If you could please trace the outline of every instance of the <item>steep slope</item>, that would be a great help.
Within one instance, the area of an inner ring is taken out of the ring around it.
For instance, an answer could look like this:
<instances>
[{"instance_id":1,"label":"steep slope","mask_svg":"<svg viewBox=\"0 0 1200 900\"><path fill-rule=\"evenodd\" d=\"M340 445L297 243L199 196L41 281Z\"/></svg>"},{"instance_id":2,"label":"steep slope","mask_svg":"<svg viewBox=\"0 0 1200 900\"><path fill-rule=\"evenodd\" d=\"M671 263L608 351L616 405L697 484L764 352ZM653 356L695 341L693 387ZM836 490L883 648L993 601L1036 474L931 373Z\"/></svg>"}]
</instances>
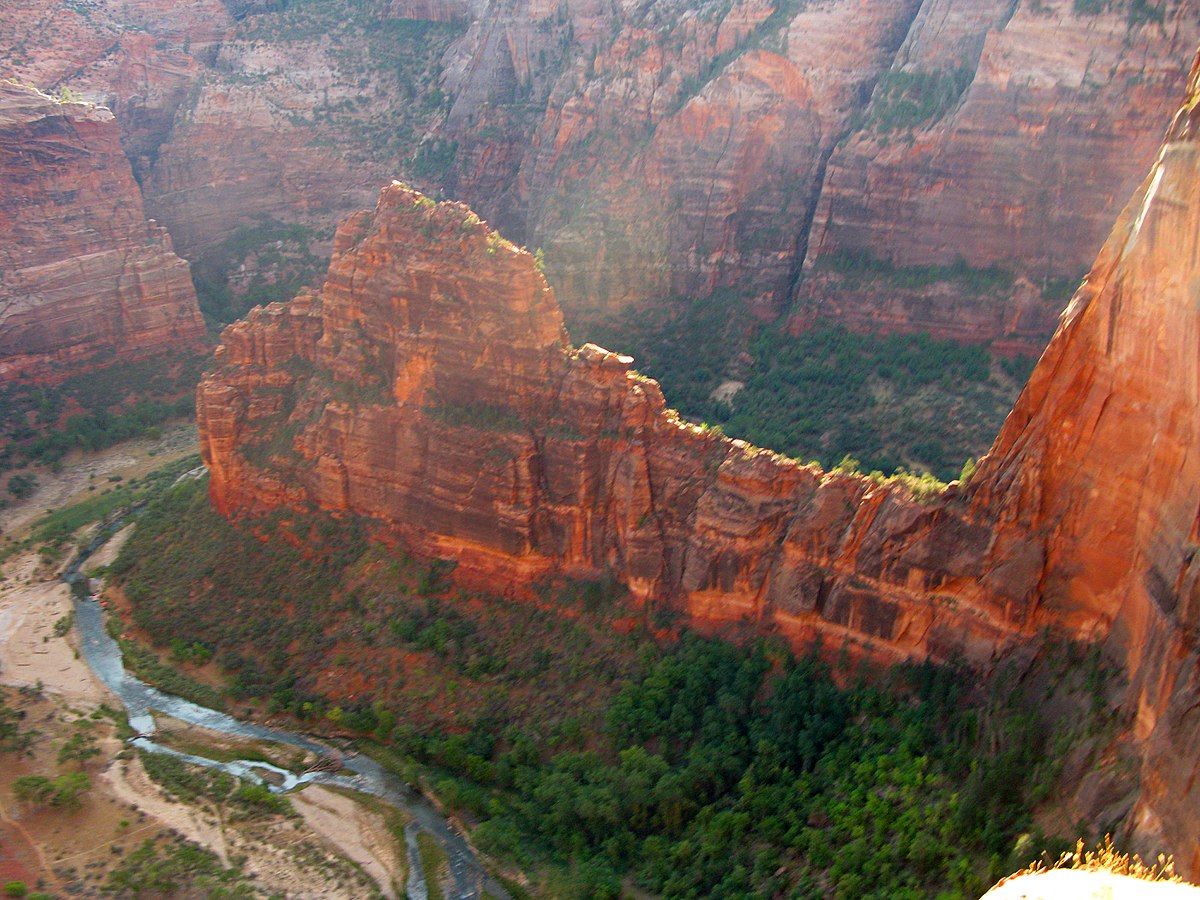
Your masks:
<instances>
[{"instance_id":1,"label":"steep slope","mask_svg":"<svg viewBox=\"0 0 1200 900\"><path fill-rule=\"evenodd\" d=\"M0 82L0 280L0 374L9 377L26 374L52 378L62 376L61 363L81 361L102 351L118 351L126 359L196 341L204 332L187 264L174 254L167 232L145 218L139 190L120 146L118 131L111 112L84 104L57 102L35 90Z\"/></svg>"},{"instance_id":2,"label":"steep slope","mask_svg":"<svg viewBox=\"0 0 1200 900\"><path fill-rule=\"evenodd\" d=\"M1070 1L1005 3L926 3L891 71L879 83L862 128L832 155L807 250L811 277L798 296L806 315L834 318L868 328L927 330L959 339L982 340L1003 336L1038 349L1063 304L1056 282L1074 282L1096 254L1115 217L1152 160L1186 76L1186 65L1200 36L1195 5L1087 4ZM960 261L973 268L1000 266L1018 281L1000 297L993 289L981 295L953 277L916 290L882 276L863 284L846 284L832 272L858 257L882 260L895 267L948 266ZM986 31L963 27L969 11L990 16Z\"/></svg>"},{"instance_id":3,"label":"steep slope","mask_svg":"<svg viewBox=\"0 0 1200 900\"><path fill-rule=\"evenodd\" d=\"M269 217L327 234L338 219L369 202L378 183L398 175L431 193L461 198L519 242L545 247L551 280L569 317L582 323L626 305L719 295L733 317L773 318L794 311L796 329L824 317L865 329L926 330L958 340L1005 340L1013 353L1039 351L1071 289L1152 157L1200 32L1195 0L1155 5L1147 0L903 0L683 2L466 4L460 0L225 3L203 0L179 10L158 0L19 0L0 13L0 71L54 92L65 87L113 109L151 214L165 224L186 257L236 271L248 257L221 246ZM912 266L950 265L960 258L975 269L997 265L1008 275L1003 291L973 289L970 278L926 272L913 283ZM843 269L863 258L892 267L847 279ZM328 244L312 236L309 249L324 257Z\"/></svg>"},{"instance_id":4,"label":"steep slope","mask_svg":"<svg viewBox=\"0 0 1200 900\"><path fill-rule=\"evenodd\" d=\"M436 204L397 184L385 190L373 215L361 214L343 225L324 291L261 309L226 331L218 367L200 384L198 411L213 500L224 513L309 503L374 517L383 529L426 554L456 558L465 577L518 591L545 574L612 572L649 606L683 611L694 623L739 622L806 644L819 636L845 642L878 659L963 656L978 664L1044 630L1102 643L1129 680L1121 701L1142 757L1137 808L1108 805L1147 848L1172 847L1185 875L1200 870L1200 826L1196 747L1200 745L1200 661L1196 640L1200 391L1196 284L1200 284L1200 64L1150 175L1123 214L987 458L968 488L953 487L925 506L898 485L827 473L681 423L665 408L656 384L630 370L631 360L590 345L570 350L556 305L532 258L507 244L460 205Z\"/></svg>"},{"instance_id":5,"label":"steep slope","mask_svg":"<svg viewBox=\"0 0 1200 900\"><path fill-rule=\"evenodd\" d=\"M422 553L455 558L470 581L519 590L556 571L588 576L611 570L648 604L683 611L696 622L746 621L804 644L822 634L885 658L962 653L980 662L1013 635L1040 628L1025 587L1010 596L1007 581L990 579L980 566L992 533L950 505L924 507L898 487L820 471L682 423L666 408L657 384L631 370L632 360L592 346L569 348L554 298L530 256L506 243L460 205L436 204L397 183L384 190L374 214L355 216L341 227L323 292L261 309L225 331L216 369L199 386L198 411L213 500L224 513L306 503L372 516Z\"/></svg>"},{"instance_id":6,"label":"steep slope","mask_svg":"<svg viewBox=\"0 0 1200 900\"><path fill-rule=\"evenodd\" d=\"M1200 657L1195 643L1200 616L1195 550L1200 531L1200 441L1197 291L1200 269L1200 67L1193 66L1187 103L1175 118L1152 171L1123 213L981 469L973 507L982 515L994 510L998 528L1018 536L1016 544L1037 549L1045 558L1039 589L1042 605L1064 615L1086 615L1110 626L1109 648L1124 658L1132 684L1136 736L1148 746L1136 829L1150 840L1161 834L1190 855L1183 861L1190 872L1200 871L1200 772L1196 750L1200 743Z\"/></svg>"}]
</instances>

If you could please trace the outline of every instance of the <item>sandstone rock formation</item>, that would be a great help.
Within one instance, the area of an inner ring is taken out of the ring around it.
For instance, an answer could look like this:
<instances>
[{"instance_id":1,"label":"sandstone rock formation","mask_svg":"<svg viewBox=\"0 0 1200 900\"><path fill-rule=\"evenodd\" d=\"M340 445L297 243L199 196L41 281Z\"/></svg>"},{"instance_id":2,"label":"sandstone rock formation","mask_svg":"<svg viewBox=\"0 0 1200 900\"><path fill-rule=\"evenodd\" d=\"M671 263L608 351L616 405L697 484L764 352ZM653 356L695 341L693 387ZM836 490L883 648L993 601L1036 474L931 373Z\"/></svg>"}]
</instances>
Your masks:
<instances>
[{"instance_id":1,"label":"sandstone rock formation","mask_svg":"<svg viewBox=\"0 0 1200 900\"><path fill-rule=\"evenodd\" d=\"M1195 641L1200 624L1197 549L1200 500L1200 322L1197 318L1200 278L1200 61L1192 70L1187 103L1175 117L1151 173L1125 209L978 474L973 510L996 519L996 531L1014 536L1001 553L1034 553L1044 559L1037 588L1041 606L1057 618L1093 619L1130 676L1136 736L1148 746L1136 826L1147 837L1161 836L1183 852L1186 872L1200 872L1200 652Z\"/></svg>"},{"instance_id":2,"label":"sandstone rock formation","mask_svg":"<svg viewBox=\"0 0 1200 900\"><path fill-rule=\"evenodd\" d=\"M363 514L422 553L456 559L465 578L517 591L546 575L614 573L648 606L679 610L695 623L740 622L805 645L817 638L845 643L878 659L963 656L979 665L1044 630L1102 643L1130 680L1125 702L1142 755L1141 792L1128 827L1144 843L1174 848L1184 874L1200 871L1200 715L1200 607L1196 555L1200 501L1200 330L1196 284L1200 284L1200 64L1147 181L1125 210L989 454L968 487L954 486L924 505L900 485L818 470L680 422L665 406L657 385L630 369L632 360L591 345L571 350L553 297L531 257L502 240L461 205L435 203L396 183L384 191L374 213L354 216L340 230L324 290L260 310L226 330L216 369L199 386L198 411L213 500L225 514L307 504Z\"/></svg>"},{"instance_id":3,"label":"sandstone rock formation","mask_svg":"<svg viewBox=\"0 0 1200 900\"><path fill-rule=\"evenodd\" d=\"M83 360L101 351L120 351L124 358L194 343L204 332L187 263L174 254L167 232L145 218L138 188L122 150L112 113L86 104L57 102L33 89L0 82L0 376L34 374L45 378L63 374L57 364Z\"/></svg>"},{"instance_id":4,"label":"sandstone rock formation","mask_svg":"<svg viewBox=\"0 0 1200 900\"><path fill-rule=\"evenodd\" d=\"M339 229L328 277L321 293L260 309L225 331L216 369L199 387L198 412L214 502L225 513L311 503L373 517L425 554L458 559L460 573L479 583L517 590L557 571L581 576L613 571L647 602L678 609L697 622L747 622L804 644L819 635L892 659L913 655L988 657L1008 638L1043 626L1027 582L995 578L982 566L994 534L954 503L924 507L900 488L818 470L683 423L666 408L657 384L631 370L632 360L593 346L570 349L554 297L529 255L508 244L459 204L436 204L395 183L384 191L374 214L353 217Z\"/></svg>"},{"instance_id":5,"label":"sandstone rock formation","mask_svg":"<svg viewBox=\"0 0 1200 900\"><path fill-rule=\"evenodd\" d=\"M950 283L931 290L907 291L886 280L864 288L841 290L818 272L798 297L805 312L867 327L930 331L950 337L980 340L1003 336L1037 349L1063 306L1058 292L1041 290L1061 279L1076 280L1095 256L1116 215L1149 166L1186 77L1186 65L1200 37L1195 6L1185 3L1169 8L1140 4L1093 7L1065 1L925 4L892 70L878 85L863 128L832 154L808 244L809 269L838 254L862 254L902 266L949 265L960 259L973 268L997 265L1024 278L999 302ZM943 103L913 108L941 89L949 92Z\"/></svg>"},{"instance_id":6,"label":"sandstone rock formation","mask_svg":"<svg viewBox=\"0 0 1200 900\"><path fill-rule=\"evenodd\" d=\"M0 14L0 71L53 92L64 86L113 109L152 215L169 228L181 253L194 261L212 256L239 227L270 217L328 234L336 220L369 202L378 183L395 177L467 202L511 238L546 249L550 277L567 314L580 322L625 304L658 303L665 295L720 296L733 317L747 311L760 318L795 313L794 328L824 317L865 329L922 330L965 341L1006 340L1001 350L1040 351L1062 305L1154 153L1200 32L1195 1L1078 3L1073 0L843 0L802 4L781 0L666 0L650 5L520 0L507 4L468 4L460 0L382 0L299 4L198 1L183 8L157 0L95 0L84 8L64 0L17 0ZM999 265L1014 276L1003 290L976 291L951 277L908 288L891 278L846 280L834 265L848 254L866 254L902 268L964 261L975 268Z\"/></svg>"}]
</instances>

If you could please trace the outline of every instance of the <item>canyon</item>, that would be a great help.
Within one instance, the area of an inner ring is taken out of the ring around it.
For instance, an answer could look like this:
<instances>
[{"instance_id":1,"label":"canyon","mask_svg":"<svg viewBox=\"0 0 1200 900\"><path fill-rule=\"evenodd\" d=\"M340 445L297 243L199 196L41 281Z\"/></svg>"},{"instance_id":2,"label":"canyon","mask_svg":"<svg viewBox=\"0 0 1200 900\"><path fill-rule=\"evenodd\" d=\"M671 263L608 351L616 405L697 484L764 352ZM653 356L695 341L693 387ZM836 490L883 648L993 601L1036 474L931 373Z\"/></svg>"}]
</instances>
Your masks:
<instances>
[{"instance_id":1,"label":"canyon","mask_svg":"<svg viewBox=\"0 0 1200 900\"><path fill-rule=\"evenodd\" d=\"M1197 322L1197 70L1186 65L1200 38L1196 4L1067 0L842 0L631 5L439 2L240 4L201 0L181 10L152 0L21 0L0 16L3 73L63 93L61 102L11 82L0 86L7 245L0 243L0 375L53 379L63 368L193 345L204 331L185 257L247 282L271 272L275 225L298 226L305 253L332 256L324 283L229 325L196 401L212 502L227 517L313 508L368 518L384 541L457 564L457 583L532 600L531 585L548 577L618 578L648 622L664 614L698 628L777 635L798 649L820 643L875 662L964 660L981 671L1031 652L1043 635L1096 644L1122 671L1119 708L1135 750L1070 801L1081 815L1114 814L1139 846L1174 849L1182 873L1199 875L1200 658L1197 654ZM867 331L920 331L1031 356L1054 337L994 445L971 478L930 497L904 480L821 470L682 420L628 355L569 340L619 309L720 296L732 324L775 322L795 332L829 320ZM464 203L441 203L394 181L370 212L355 212L392 176ZM1062 317L1062 302L1100 251ZM1125 803L1114 782L1138 786ZM546 251L536 257L499 234Z\"/></svg>"},{"instance_id":2,"label":"canyon","mask_svg":"<svg viewBox=\"0 0 1200 900\"><path fill-rule=\"evenodd\" d=\"M0 198L0 375L7 379L25 376L53 379L103 356L129 359L196 344L204 331L187 263L174 253L168 233L145 216L140 193L120 144L118 129L112 113L83 103L60 103L34 90L0 82L0 178L5 186Z\"/></svg>"},{"instance_id":3,"label":"canyon","mask_svg":"<svg viewBox=\"0 0 1200 900\"><path fill-rule=\"evenodd\" d=\"M1196 269L1200 264L1200 155L1195 114L1200 68L1195 67L1186 106L1177 115L1148 177L1122 214L988 456L967 484L952 484L937 497L915 497L903 482L822 471L678 420L655 383L632 370L633 360L593 345L570 346L554 296L532 256L507 242L461 204L436 203L398 182L383 190L374 212L353 215L339 229L322 291L259 309L224 331L215 366L199 386L197 409L212 501L226 516L308 506L363 515L418 553L456 560L462 583L520 592L547 574L615 575L647 609L672 609L700 628L731 622L805 646L823 639L879 661L963 658L981 668L1046 631L1103 646L1129 679L1123 702L1141 752L1140 795L1124 819L1137 841L1174 848L1183 873L1200 871L1195 755L1200 664L1195 646L1196 453Z\"/></svg>"},{"instance_id":4,"label":"canyon","mask_svg":"<svg viewBox=\"0 0 1200 900\"><path fill-rule=\"evenodd\" d=\"M333 224L369 202L378 184L397 176L428 192L463 200L514 241L545 249L548 276L579 334L620 308L721 294L731 319L748 323L783 318L796 330L827 319L865 330L924 331L956 340L994 342L1002 352L1037 355L1066 299L1154 155L1200 34L1193 0L1153 5L1144 0L1105 4L1067 0L831 0L814 4L744 0L730 4L663 2L650 6L524 2L475 8L454 0L346 5L196 3L183 13L152 2L22 0L0 20L5 73L51 91L65 88L113 108L150 214L167 227L182 255L194 263L216 257L232 272L254 255L226 244L239 230L271 219L310 227L309 248L324 256ZM1003 289L980 291L947 267L1004 271ZM869 277L846 277L846 264L864 266ZM919 285L894 275L922 270Z\"/></svg>"}]
</instances>

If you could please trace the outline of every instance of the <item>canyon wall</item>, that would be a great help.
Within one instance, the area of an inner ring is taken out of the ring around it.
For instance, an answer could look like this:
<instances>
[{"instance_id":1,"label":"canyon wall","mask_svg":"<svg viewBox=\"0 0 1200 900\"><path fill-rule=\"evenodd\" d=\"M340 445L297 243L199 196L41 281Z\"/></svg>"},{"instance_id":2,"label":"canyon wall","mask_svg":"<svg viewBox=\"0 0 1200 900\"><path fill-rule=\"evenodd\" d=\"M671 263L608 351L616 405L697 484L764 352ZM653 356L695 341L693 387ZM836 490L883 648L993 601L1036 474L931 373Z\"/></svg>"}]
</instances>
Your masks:
<instances>
[{"instance_id":1,"label":"canyon wall","mask_svg":"<svg viewBox=\"0 0 1200 900\"><path fill-rule=\"evenodd\" d=\"M58 102L34 90L0 82L0 377L31 375L49 379L66 374L60 365L85 361L102 352L117 351L125 358L193 344L205 333L187 263L174 254L168 233L145 218L139 190L120 145L118 129L110 112L86 104Z\"/></svg>"},{"instance_id":2,"label":"canyon wall","mask_svg":"<svg viewBox=\"0 0 1200 900\"><path fill-rule=\"evenodd\" d=\"M1063 305L1061 281L1073 289L1152 160L1186 77L1186 68L1200 36L1195 5L1082 4L1071 1L1005 3L984 4L991 26L964 39L962 4L928 4L929 18L917 21L891 72L880 81L862 127L832 154L808 244L809 279L796 296L803 316L832 318L866 328L925 329L950 338L976 340L1003 335L1025 352L1039 350ZM934 266L998 267L1018 277L1000 298L994 282L984 291L972 290L968 279L945 277L940 284L913 290L884 275L847 285L836 266L864 257L901 267Z\"/></svg>"},{"instance_id":3,"label":"canyon wall","mask_svg":"<svg viewBox=\"0 0 1200 900\"><path fill-rule=\"evenodd\" d=\"M361 213L340 227L325 287L287 304L271 304L226 330L215 368L199 386L198 412L213 501L226 515L310 505L368 515L388 534L425 554L455 559L466 581L519 593L546 576L615 574L648 609L675 610L699 626L728 623L784 636L796 646L831 640L879 660L963 657L981 667L1043 631L1102 644L1129 681L1121 702L1141 754L1140 794L1124 825L1143 846L1173 848L1183 873L1199 872L1200 658L1196 547L1200 539L1200 367L1200 138L1200 62L1149 177L1123 212L987 458L972 479L921 503L902 484L822 471L681 422L665 405L657 384L631 370L632 360L591 345L569 346L557 305L533 258L507 243L460 204L436 204L398 183L385 189L373 214Z\"/></svg>"},{"instance_id":4,"label":"canyon wall","mask_svg":"<svg viewBox=\"0 0 1200 900\"><path fill-rule=\"evenodd\" d=\"M621 306L718 295L732 318L790 316L793 329L827 318L864 329L925 330L957 340L994 341L1010 352L1039 352L1059 310L1155 152L1200 34L1196 1L956 0L863 0L616 3L522 0L497 5L450 0L246 4L202 0L181 10L157 0L100 0L80 9L64 0L21 0L0 14L0 71L49 90L67 87L114 110L151 214L169 228L182 255L237 269L236 230L272 219L308 226L321 256L332 224L369 201L376 185L398 175L428 192L462 199L516 242L543 248L561 304L575 322L606 317ZM994 266L1005 275L980 289L974 270ZM931 271L962 261L962 272Z\"/></svg>"},{"instance_id":5,"label":"canyon wall","mask_svg":"<svg viewBox=\"0 0 1200 900\"><path fill-rule=\"evenodd\" d=\"M666 407L657 384L632 370L632 360L593 346L570 348L553 294L530 255L507 243L460 204L436 204L398 183L385 189L373 214L359 214L340 227L323 291L261 309L225 330L215 369L199 386L198 412L214 502L226 514L308 504L370 516L424 554L457 559L460 575L477 584L517 590L558 572L587 577L612 571L650 606L678 610L695 622L745 622L803 645L820 636L885 659L962 654L980 663L1017 635L1033 634L1047 623L1034 596L1038 558L989 562L996 538L986 518L973 517L962 498L924 506L899 485L825 472L682 422ZM1094 623L1082 617L1073 631L1088 635Z\"/></svg>"},{"instance_id":6,"label":"canyon wall","mask_svg":"<svg viewBox=\"0 0 1200 900\"><path fill-rule=\"evenodd\" d=\"M1131 679L1129 706L1134 714L1134 736L1147 747L1135 829L1151 847L1158 839L1175 848L1187 873L1200 872L1200 655L1197 640L1200 618L1197 549L1200 527L1200 140L1200 56L1192 71L1187 103L1176 116L1149 176L1125 209L978 474L973 511L995 517L997 532L1018 535L1023 546L1035 545L1045 560L1038 588L1042 606L1055 615L1094 618Z\"/></svg>"}]
</instances>

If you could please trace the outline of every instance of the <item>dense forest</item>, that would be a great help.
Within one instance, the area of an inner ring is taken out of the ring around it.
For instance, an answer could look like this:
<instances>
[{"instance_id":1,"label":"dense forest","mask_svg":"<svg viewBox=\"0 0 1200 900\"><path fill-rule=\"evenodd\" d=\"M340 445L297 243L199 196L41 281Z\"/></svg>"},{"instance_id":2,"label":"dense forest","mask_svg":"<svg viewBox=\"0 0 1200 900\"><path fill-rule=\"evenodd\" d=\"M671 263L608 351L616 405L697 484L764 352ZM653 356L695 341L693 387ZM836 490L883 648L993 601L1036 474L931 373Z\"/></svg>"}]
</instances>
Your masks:
<instances>
[{"instance_id":1,"label":"dense forest","mask_svg":"<svg viewBox=\"0 0 1200 900\"><path fill-rule=\"evenodd\" d=\"M933 339L927 334L870 335L825 322L795 335L776 325L729 321L729 299L717 295L705 300L678 300L650 309L628 310L604 322L581 324L571 336L634 355L637 369L659 380L668 403L689 419L719 426L729 435L830 469L848 456L860 462L862 470L928 472L946 481L958 476L965 463L985 453L1033 367L1033 359L996 357L986 347Z\"/></svg>"},{"instance_id":2,"label":"dense forest","mask_svg":"<svg viewBox=\"0 0 1200 900\"><path fill-rule=\"evenodd\" d=\"M1040 677L1029 660L997 668L986 681L958 666L911 665L885 671L862 666L841 647L817 648L800 658L771 638L701 637L678 628L669 612L634 609L612 581L540 585L537 603L457 590L447 564L422 562L376 545L368 522L286 513L233 525L211 511L202 481L173 487L149 508L113 568L129 605L128 640L154 644L133 657L147 678L181 667L170 689L293 717L303 728L354 739L411 781L420 781L473 825L477 845L555 896L616 896L631 889L663 896L970 897L1043 850L1066 847L1039 832L1032 811L1050 799L1063 749L1113 727L1103 695L1109 675L1097 655L1066 646L1045 649ZM1079 711L1051 729L1036 713L1052 692Z\"/></svg>"}]
</instances>

